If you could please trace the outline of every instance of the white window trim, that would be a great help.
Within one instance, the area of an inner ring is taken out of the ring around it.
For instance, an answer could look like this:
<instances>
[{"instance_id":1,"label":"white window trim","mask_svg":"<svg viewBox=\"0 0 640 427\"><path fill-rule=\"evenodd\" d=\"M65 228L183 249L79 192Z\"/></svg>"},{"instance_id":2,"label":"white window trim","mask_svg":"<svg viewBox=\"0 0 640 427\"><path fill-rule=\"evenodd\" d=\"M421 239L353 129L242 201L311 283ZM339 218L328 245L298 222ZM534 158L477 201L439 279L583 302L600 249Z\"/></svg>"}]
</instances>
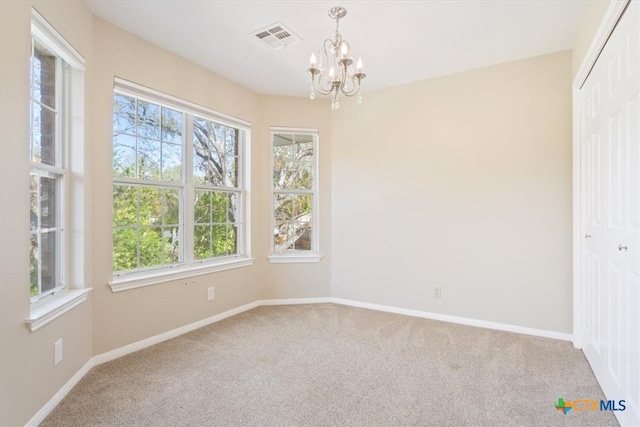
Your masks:
<instances>
[{"instance_id":1,"label":"white window trim","mask_svg":"<svg viewBox=\"0 0 640 427\"><path fill-rule=\"evenodd\" d=\"M185 247L184 262L140 271L128 271L114 274L108 284L114 293L193 277L252 265L255 259L251 257L250 196L250 160L251 126L249 122L230 116L138 84L116 77L114 81L114 92L171 108L180 111L188 117L198 117L238 129L243 132L243 139L239 149L239 158L242 173L238 177L238 187L234 190L239 192L242 200L239 211L241 219L241 228L238 232L238 252L243 254L204 260L195 260L189 252L189 247ZM192 166L191 154L193 147L190 139L186 138L187 143L183 143L183 162L186 179L179 185L183 190L185 217L183 235L187 242L193 242L193 221L187 219L194 212L188 201L193 199L193 192L195 188L191 174ZM183 126L185 136L193 130L189 119ZM124 178L112 181L128 181Z\"/></svg>"},{"instance_id":2,"label":"white window trim","mask_svg":"<svg viewBox=\"0 0 640 427\"><path fill-rule=\"evenodd\" d=\"M271 127L270 140L270 160L268 181L270 186L270 230L275 230L274 200L273 177L273 140L274 134L285 133L303 135L312 135L314 138L314 158L313 165L314 185L312 203L312 251L292 251L279 253L275 252L275 248L273 238L272 231L270 231L270 255L268 257L269 262L274 264L287 263L317 263L323 258L320 254L319 223L319 214L320 210L319 203L319 141L320 137L317 129L309 128L279 127Z\"/></svg>"},{"instance_id":3,"label":"white window trim","mask_svg":"<svg viewBox=\"0 0 640 427\"><path fill-rule=\"evenodd\" d=\"M142 274L133 274L120 278L115 279L108 284L113 292L117 292L164 283L186 279L211 273L249 266L253 264L255 258L243 257L230 259L228 258L213 263L201 266L180 266L168 272L164 268L162 272L156 271L152 273Z\"/></svg>"},{"instance_id":4,"label":"white window trim","mask_svg":"<svg viewBox=\"0 0 640 427\"><path fill-rule=\"evenodd\" d=\"M83 115L84 111L83 104L76 106L69 104L74 96L84 92L84 67L85 61L81 54L49 24L45 18L32 8L31 12L31 36L37 39L69 65L67 78L70 85L67 89L67 108L71 108L70 115L66 119L66 145L64 152L64 158L63 200L61 208L65 211L63 222L65 237L63 241L68 243L69 232L68 228L70 214L79 219L83 218L83 212L77 212L71 206L69 189L72 185L69 171L78 165L70 165L69 153L74 145L83 143L83 136L77 133L85 127L82 122L72 121L71 116L75 113ZM24 320L31 333L56 319L87 300L91 288L73 288L72 283L82 283L82 277L83 268L79 269L80 275L72 272L69 265L71 255L68 251L69 245L63 248L63 253L60 261L64 266L62 271L64 288L60 288L31 302L29 317ZM49 165L37 165L39 170L50 170ZM76 246L82 247L81 242L74 242Z\"/></svg>"},{"instance_id":5,"label":"white window trim","mask_svg":"<svg viewBox=\"0 0 640 427\"><path fill-rule=\"evenodd\" d=\"M91 288L75 289L71 290L67 289L42 299L32 305L30 315L25 321L31 332L33 332L56 319L75 307L87 300Z\"/></svg>"}]
</instances>

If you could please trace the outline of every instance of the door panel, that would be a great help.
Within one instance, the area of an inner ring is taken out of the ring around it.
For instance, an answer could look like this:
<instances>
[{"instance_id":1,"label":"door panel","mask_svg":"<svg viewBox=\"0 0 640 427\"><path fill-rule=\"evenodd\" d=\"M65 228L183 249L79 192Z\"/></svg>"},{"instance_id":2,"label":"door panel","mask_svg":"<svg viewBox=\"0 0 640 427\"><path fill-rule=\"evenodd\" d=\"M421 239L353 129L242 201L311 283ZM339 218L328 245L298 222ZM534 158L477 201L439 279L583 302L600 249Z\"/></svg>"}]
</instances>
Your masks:
<instances>
[{"instance_id":1,"label":"door panel","mask_svg":"<svg viewBox=\"0 0 640 427\"><path fill-rule=\"evenodd\" d=\"M609 39L580 92L579 101L581 105L580 139L581 161L581 274L581 306L583 310L578 329L584 343L583 350L608 399L626 401L626 410L615 413L622 425L640 425L640 166L640 0L632 0Z\"/></svg>"}]
</instances>

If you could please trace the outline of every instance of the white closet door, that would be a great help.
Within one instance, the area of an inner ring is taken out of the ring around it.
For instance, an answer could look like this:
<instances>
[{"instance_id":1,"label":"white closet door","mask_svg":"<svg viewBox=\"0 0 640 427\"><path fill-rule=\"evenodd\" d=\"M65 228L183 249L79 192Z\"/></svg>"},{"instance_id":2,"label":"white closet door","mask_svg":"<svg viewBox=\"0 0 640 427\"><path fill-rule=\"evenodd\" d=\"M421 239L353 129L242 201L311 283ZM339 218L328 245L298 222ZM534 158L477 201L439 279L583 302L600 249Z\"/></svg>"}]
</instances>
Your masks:
<instances>
[{"instance_id":1,"label":"white closet door","mask_svg":"<svg viewBox=\"0 0 640 427\"><path fill-rule=\"evenodd\" d=\"M581 127L581 183L583 241L581 247L582 296L584 351L608 399L626 401L626 410L615 414L623 425L640 425L640 126L640 0L634 0L630 4L612 34L581 91L582 122Z\"/></svg>"}]
</instances>

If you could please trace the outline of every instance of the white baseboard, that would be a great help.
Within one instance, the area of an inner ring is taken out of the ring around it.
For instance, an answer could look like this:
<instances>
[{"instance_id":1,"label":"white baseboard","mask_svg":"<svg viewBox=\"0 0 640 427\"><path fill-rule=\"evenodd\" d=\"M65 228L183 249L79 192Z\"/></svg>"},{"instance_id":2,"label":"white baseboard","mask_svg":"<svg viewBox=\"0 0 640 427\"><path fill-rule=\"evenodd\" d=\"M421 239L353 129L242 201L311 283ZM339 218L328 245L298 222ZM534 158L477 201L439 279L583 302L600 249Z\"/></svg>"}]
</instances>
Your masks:
<instances>
[{"instance_id":1,"label":"white baseboard","mask_svg":"<svg viewBox=\"0 0 640 427\"><path fill-rule=\"evenodd\" d=\"M94 366L116 359L123 356L143 349L186 333L214 323L249 310L259 306L259 300L210 317L166 332L153 336L93 357Z\"/></svg>"},{"instance_id":2,"label":"white baseboard","mask_svg":"<svg viewBox=\"0 0 640 427\"><path fill-rule=\"evenodd\" d=\"M261 306L289 305L307 304L330 303L334 302L333 299L334 298L327 297L323 298L308 298L286 299L279 299L261 300L257 301L258 305Z\"/></svg>"},{"instance_id":3,"label":"white baseboard","mask_svg":"<svg viewBox=\"0 0 640 427\"><path fill-rule=\"evenodd\" d=\"M233 316L260 306L331 303L351 306L398 314L478 327L568 341L572 341L573 337L569 334L480 320L382 305L330 297L313 298L281 299L258 300L193 323L147 338L93 357L82 367L26 425L28 427L37 427L72 389L89 371L93 367L137 351Z\"/></svg>"},{"instance_id":4,"label":"white baseboard","mask_svg":"<svg viewBox=\"0 0 640 427\"><path fill-rule=\"evenodd\" d=\"M66 384L49 400L27 423L24 427L37 427L53 410L63 399L78 383L90 370L94 366L93 359L90 359Z\"/></svg>"},{"instance_id":5,"label":"white baseboard","mask_svg":"<svg viewBox=\"0 0 640 427\"><path fill-rule=\"evenodd\" d=\"M573 338L571 334L532 328L481 320L441 314L423 311L407 309L390 306L375 304L337 298L331 298L332 302L340 304L380 311L411 316L471 326L530 335L567 341L572 341Z\"/></svg>"}]
</instances>

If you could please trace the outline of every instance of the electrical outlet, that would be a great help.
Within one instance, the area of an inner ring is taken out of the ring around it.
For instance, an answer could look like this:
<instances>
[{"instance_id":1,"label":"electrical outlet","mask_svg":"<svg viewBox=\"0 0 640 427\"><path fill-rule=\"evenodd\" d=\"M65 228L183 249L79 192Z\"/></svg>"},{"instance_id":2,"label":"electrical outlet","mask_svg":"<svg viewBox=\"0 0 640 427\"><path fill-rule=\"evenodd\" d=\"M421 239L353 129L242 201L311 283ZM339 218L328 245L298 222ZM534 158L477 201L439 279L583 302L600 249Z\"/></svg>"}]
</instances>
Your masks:
<instances>
[{"instance_id":1,"label":"electrical outlet","mask_svg":"<svg viewBox=\"0 0 640 427\"><path fill-rule=\"evenodd\" d=\"M62 360L63 356L63 341L64 340L60 339L54 343L54 365L58 365Z\"/></svg>"},{"instance_id":2,"label":"electrical outlet","mask_svg":"<svg viewBox=\"0 0 640 427\"><path fill-rule=\"evenodd\" d=\"M215 288L213 287L209 287L208 290L208 301L214 300L215 296Z\"/></svg>"},{"instance_id":3,"label":"electrical outlet","mask_svg":"<svg viewBox=\"0 0 640 427\"><path fill-rule=\"evenodd\" d=\"M434 288L434 298L440 299L441 297L441 291L442 291L440 286L438 286Z\"/></svg>"}]
</instances>

